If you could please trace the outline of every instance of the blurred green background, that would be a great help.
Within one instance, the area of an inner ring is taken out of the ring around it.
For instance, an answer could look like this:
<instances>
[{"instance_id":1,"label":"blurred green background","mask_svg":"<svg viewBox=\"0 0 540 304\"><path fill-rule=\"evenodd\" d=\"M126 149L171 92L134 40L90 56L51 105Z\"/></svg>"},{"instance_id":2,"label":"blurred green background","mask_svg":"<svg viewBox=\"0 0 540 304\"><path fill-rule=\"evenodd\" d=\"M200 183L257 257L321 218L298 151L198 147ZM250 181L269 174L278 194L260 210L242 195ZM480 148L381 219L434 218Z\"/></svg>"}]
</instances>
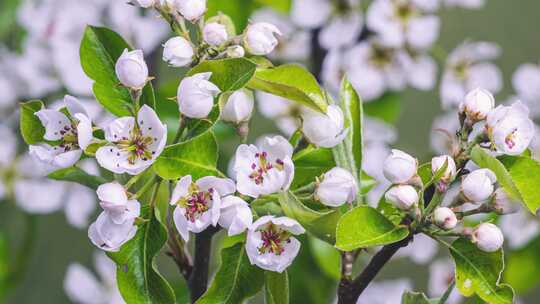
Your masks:
<instances>
[{"instance_id":1,"label":"blurred green background","mask_svg":"<svg viewBox=\"0 0 540 304\"><path fill-rule=\"evenodd\" d=\"M449 52L466 38L496 42L503 48L502 56L496 62L502 70L504 77L504 88L498 96L498 102L503 100L512 92L510 77L518 65L525 62L538 62L540 58L540 36L538 32L540 25L540 0L488 0L486 7L480 10L445 9L440 13L443 18L440 45ZM62 286L65 273L69 263L77 261L93 269L92 256L94 249L87 237L86 232L75 229L67 224L62 213L37 217L35 250L30 253L30 262L26 273L19 287L8 299L8 303L69 303ZM402 104L402 111L397 128L399 135L399 139L395 146L417 156L424 161L430 159L429 137L432 120L441 111L438 92L421 92L409 90L401 94ZM310 303L318 298L323 304L331 300L323 298L325 291L333 288L333 281L318 271L308 253L309 247L304 245L301 258L296 260L290 273L293 296L291 303ZM0 204L0 228L9 235L9 240L17 246L25 232L24 224L25 216L8 204ZM403 259L382 270L381 277L399 277L404 273L414 275L416 290L425 290L427 279L427 269L412 264ZM174 282L173 278L179 278L174 265L166 258L160 258L162 272ZM259 134L272 130L269 123L258 120L255 132ZM527 296L524 303L539 303L540 287L536 292ZM309 267L309 273L296 278L297 269L306 269L302 265ZM311 299L295 298L294 294L310 295ZM176 286L183 284L176 279ZM310 281L299 282L302 278ZM310 290L299 290L307 287Z\"/></svg>"}]
</instances>

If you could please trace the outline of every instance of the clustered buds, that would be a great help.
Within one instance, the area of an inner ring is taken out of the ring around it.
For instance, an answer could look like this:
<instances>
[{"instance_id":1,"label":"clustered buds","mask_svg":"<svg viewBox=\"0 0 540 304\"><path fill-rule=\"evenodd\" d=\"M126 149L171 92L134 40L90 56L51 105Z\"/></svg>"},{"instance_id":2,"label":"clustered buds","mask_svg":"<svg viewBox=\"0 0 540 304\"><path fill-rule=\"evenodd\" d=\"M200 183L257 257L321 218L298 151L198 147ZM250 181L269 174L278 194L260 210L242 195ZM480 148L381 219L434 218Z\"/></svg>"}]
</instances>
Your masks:
<instances>
[{"instance_id":1,"label":"clustered buds","mask_svg":"<svg viewBox=\"0 0 540 304\"><path fill-rule=\"evenodd\" d=\"M320 113L310 109L306 109L302 115L303 122L302 125L302 132L310 142L318 146L323 147L330 148L335 146L342 142L348 132L344 128L344 116L341 108L335 105L328 106L326 114Z\"/></svg>"},{"instance_id":2,"label":"clustered buds","mask_svg":"<svg viewBox=\"0 0 540 304\"><path fill-rule=\"evenodd\" d=\"M140 50L128 51L126 48L118 59L115 66L116 74L120 82L125 86L134 90L139 90L143 88L148 80L148 68L144 59L143 52Z\"/></svg>"},{"instance_id":3,"label":"clustered buds","mask_svg":"<svg viewBox=\"0 0 540 304\"><path fill-rule=\"evenodd\" d=\"M209 114L214 106L214 99L221 91L216 85L209 81L212 74L210 71L206 73L201 73L186 77L180 83L178 88L177 97L180 113L190 118L206 118Z\"/></svg>"},{"instance_id":4,"label":"clustered buds","mask_svg":"<svg viewBox=\"0 0 540 304\"><path fill-rule=\"evenodd\" d=\"M163 59L165 61L170 65L174 67L182 67L187 66L192 63L194 55L194 49L189 41L182 37L173 37L164 44Z\"/></svg>"},{"instance_id":5,"label":"clustered buds","mask_svg":"<svg viewBox=\"0 0 540 304\"><path fill-rule=\"evenodd\" d=\"M232 93L228 98L223 108L221 115L222 120L236 124L248 121L251 117L254 106L254 97L252 92L246 89L242 89Z\"/></svg>"},{"instance_id":6,"label":"clustered buds","mask_svg":"<svg viewBox=\"0 0 540 304\"><path fill-rule=\"evenodd\" d=\"M384 162L383 167L383 174L391 183L396 184L403 184L408 182L415 177L417 173L418 163L417 159L402 151L394 149Z\"/></svg>"},{"instance_id":7,"label":"clustered buds","mask_svg":"<svg viewBox=\"0 0 540 304\"><path fill-rule=\"evenodd\" d=\"M472 202L482 202L488 199L492 194L494 190L494 184L496 181L496 177L494 173L488 169L478 169L468 174L462 181L461 186L461 190L466 199Z\"/></svg>"},{"instance_id":8,"label":"clustered buds","mask_svg":"<svg viewBox=\"0 0 540 304\"><path fill-rule=\"evenodd\" d=\"M274 25L269 23L263 22L251 24L247 27L245 36L244 41L244 45L247 50L252 54L257 55L265 55L271 53L278 44L277 36L281 35L280 30Z\"/></svg>"},{"instance_id":9,"label":"clustered buds","mask_svg":"<svg viewBox=\"0 0 540 304\"><path fill-rule=\"evenodd\" d=\"M503 234L499 228L495 225L491 223L482 223L473 230L472 237L472 241L477 245L480 250L487 252L494 252L498 250L502 247L504 240Z\"/></svg>"},{"instance_id":10,"label":"clustered buds","mask_svg":"<svg viewBox=\"0 0 540 304\"><path fill-rule=\"evenodd\" d=\"M455 214L450 208L444 207L439 207L434 210L433 219L435 224L441 228L445 230L451 230L455 228L458 222L457 218Z\"/></svg>"},{"instance_id":11,"label":"clustered buds","mask_svg":"<svg viewBox=\"0 0 540 304\"><path fill-rule=\"evenodd\" d=\"M325 173L321 180L317 184L315 194L316 199L327 206L334 207L338 207L346 203L351 203L356 200L358 189L358 187L355 179L350 172L342 168L336 167Z\"/></svg>"},{"instance_id":12,"label":"clustered buds","mask_svg":"<svg viewBox=\"0 0 540 304\"><path fill-rule=\"evenodd\" d=\"M495 100L492 94L488 91L483 89L477 88L470 92L465 96L464 101L460 104L459 108L460 112L465 114L468 119L472 122L480 121L486 119L488 114L492 111L495 105Z\"/></svg>"},{"instance_id":13,"label":"clustered buds","mask_svg":"<svg viewBox=\"0 0 540 304\"><path fill-rule=\"evenodd\" d=\"M417 191L413 186L409 185L396 185L391 188L387 191L385 195L385 199L399 209L404 210L409 210L413 206L418 203L419 197Z\"/></svg>"}]
</instances>

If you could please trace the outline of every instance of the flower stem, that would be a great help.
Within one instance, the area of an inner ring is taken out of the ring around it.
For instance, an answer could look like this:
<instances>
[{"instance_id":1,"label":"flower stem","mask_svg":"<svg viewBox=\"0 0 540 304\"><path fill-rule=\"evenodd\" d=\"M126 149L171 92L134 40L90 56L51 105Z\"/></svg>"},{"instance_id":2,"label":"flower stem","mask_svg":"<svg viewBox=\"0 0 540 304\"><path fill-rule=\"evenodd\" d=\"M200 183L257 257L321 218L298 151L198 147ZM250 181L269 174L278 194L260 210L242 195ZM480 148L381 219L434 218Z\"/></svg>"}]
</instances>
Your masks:
<instances>
[{"instance_id":1,"label":"flower stem","mask_svg":"<svg viewBox=\"0 0 540 304\"><path fill-rule=\"evenodd\" d=\"M172 144L174 144L178 143L181 138L182 135L187 124L187 119L185 116L181 115L180 114L179 121L179 126L176 133L174 138Z\"/></svg>"},{"instance_id":2,"label":"flower stem","mask_svg":"<svg viewBox=\"0 0 540 304\"><path fill-rule=\"evenodd\" d=\"M209 271L209 266L211 250L211 243L213 235L219 230L215 227L210 227L195 236L195 259L192 272L188 282L192 303L195 303L206 291L208 283Z\"/></svg>"}]
</instances>

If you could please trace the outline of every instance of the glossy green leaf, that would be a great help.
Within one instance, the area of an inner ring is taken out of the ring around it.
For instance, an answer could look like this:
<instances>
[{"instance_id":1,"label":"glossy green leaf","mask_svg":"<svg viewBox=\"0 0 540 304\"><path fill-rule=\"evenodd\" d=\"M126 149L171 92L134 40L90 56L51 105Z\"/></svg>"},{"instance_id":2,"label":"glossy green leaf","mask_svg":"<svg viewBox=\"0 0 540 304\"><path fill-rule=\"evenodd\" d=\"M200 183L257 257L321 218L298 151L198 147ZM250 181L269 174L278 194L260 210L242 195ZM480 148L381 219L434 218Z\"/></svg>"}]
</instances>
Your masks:
<instances>
[{"instance_id":1,"label":"glossy green leaf","mask_svg":"<svg viewBox=\"0 0 540 304\"><path fill-rule=\"evenodd\" d=\"M375 209L368 206L359 206L349 211L340 219L337 227L336 240L336 248L346 251L350 251L359 248L390 244L402 240L410 233L406 226L397 226Z\"/></svg>"},{"instance_id":2,"label":"glossy green leaf","mask_svg":"<svg viewBox=\"0 0 540 304\"><path fill-rule=\"evenodd\" d=\"M400 116L401 112L401 107L399 95L395 93L387 93L378 99L365 103L363 107L365 114L371 117L380 119L388 123L392 124L396 124Z\"/></svg>"},{"instance_id":3,"label":"glossy green leaf","mask_svg":"<svg viewBox=\"0 0 540 304\"><path fill-rule=\"evenodd\" d=\"M121 86L115 72L115 65L117 60L125 49L131 50L131 48L125 40L117 33L109 29L102 27L87 26L81 42L80 51L81 64L84 71L91 79L95 81L93 89L96 98L108 111L117 116L127 116L131 115L128 109L132 105L132 101L128 88ZM150 81L143 90L143 94L141 98L141 102L155 108L155 99L153 89Z\"/></svg>"},{"instance_id":4,"label":"glossy green leaf","mask_svg":"<svg viewBox=\"0 0 540 304\"><path fill-rule=\"evenodd\" d=\"M536 287L540 284L540 236L537 237L521 248L510 252L507 256L507 263L504 275L505 280L515 289L518 294L523 294L528 292Z\"/></svg>"},{"instance_id":5,"label":"glossy green leaf","mask_svg":"<svg viewBox=\"0 0 540 304\"><path fill-rule=\"evenodd\" d=\"M26 144L31 145L36 144L43 141L43 137L45 133L45 129L38 117L34 114L40 110L44 107L43 102L38 100L33 100L21 104L20 117L20 129L22 137Z\"/></svg>"},{"instance_id":6,"label":"glossy green leaf","mask_svg":"<svg viewBox=\"0 0 540 304\"><path fill-rule=\"evenodd\" d=\"M265 271L264 277L265 281L265 304L289 304L289 282L287 270L281 273Z\"/></svg>"},{"instance_id":7,"label":"glossy green leaf","mask_svg":"<svg viewBox=\"0 0 540 304\"><path fill-rule=\"evenodd\" d=\"M140 212L142 217L150 220L144 223L139 226L135 237L122 246L119 252L109 253L109 257L117 264L117 279L118 287L122 296L127 303L131 303L166 304L175 303L175 297L174 292L169 284L158 271L155 264L154 258L164 246L167 240L167 233L166 229L158 220L154 214L154 210L145 205Z\"/></svg>"},{"instance_id":8,"label":"glossy green leaf","mask_svg":"<svg viewBox=\"0 0 540 304\"><path fill-rule=\"evenodd\" d=\"M279 96L294 101L298 102L315 110L321 112L325 112L328 104L325 95L314 76L304 68L298 65L292 64L288 64L273 68L261 69L257 69L255 75L248 84L250 88L262 91Z\"/></svg>"},{"instance_id":9,"label":"glossy green leaf","mask_svg":"<svg viewBox=\"0 0 540 304\"><path fill-rule=\"evenodd\" d=\"M213 72L210 81L220 88L222 92L239 90L247 84L253 76L256 69L256 65L248 59L242 58L234 58L230 59L225 59L204 61L189 71L188 75L192 75L205 72Z\"/></svg>"},{"instance_id":10,"label":"glossy green leaf","mask_svg":"<svg viewBox=\"0 0 540 304\"><path fill-rule=\"evenodd\" d=\"M341 213L338 209L323 211L316 211L308 207L295 197L294 193L288 192L281 192L278 196L280 205L286 216L296 220L309 232L320 239L334 245L335 237L336 226L341 215Z\"/></svg>"},{"instance_id":11,"label":"glossy green leaf","mask_svg":"<svg viewBox=\"0 0 540 304\"><path fill-rule=\"evenodd\" d=\"M337 282L341 277L341 257L339 252L336 248L329 244L318 239L313 237L309 237L309 244L311 253L315 261L324 274L333 279Z\"/></svg>"},{"instance_id":12,"label":"glossy green leaf","mask_svg":"<svg viewBox=\"0 0 540 304\"><path fill-rule=\"evenodd\" d=\"M200 304L235 304L242 303L247 299L253 296L263 287L265 278L263 270L255 266L250 264L243 243L238 243L231 247L224 248L221 253L221 265L218 270L215 277L206 293L195 303Z\"/></svg>"},{"instance_id":13,"label":"glossy green leaf","mask_svg":"<svg viewBox=\"0 0 540 304\"><path fill-rule=\"evenodd\" d=\"M201 135L212 129L219 119L220 113L220 108L218 104L216 104L211 111L208 116L204 119L188 119L186 127L187 132L188 136L187 138L193 138Z\"/></svg>"},{"instance_id":14,"label":"glossy green leaf","mask_svg":"<svg viewBox=\"0 0 540 304\"><path fill-rule=\"evenodd\" d=\"M537 187L540 185L540 163L530 157L522 156L502 156L500 160L510 175L514 184L519 192L523 203L534 215L540 207L540 192Z\"/></svg>"},{"instance_id":15,"label":"glossy green leaf","mask_svg":"<svg viewBox=\"0 0 540 304\"><path fill-rule=\"evenodd\" d=\"M216 167L218 156L218 148L216 140L212 132L207 132L199 136L185 142L166 147L153 165L155 172L164 179L177 179L185 175L191 175L195 179L209 175L218 175L220 174Z\"/></svg>"},{"instance_id":16,"label":"glossy green leaf","mask_svg":"<svg viewBox=\"0 0 540 304\"><path fill-rule=\"evenodd\" d=\"M468 297L476 294L486 302L494 304L508 304L513 303L513 290L508 284L500 284L499 280L504 267L503 251L499 250L491 253L481 251L470 241L464 238L460 238L452 243L449 247L452 256L456 266L456 285L462 295Z\"/></svg>"},{"instance_id":17,"label":"glossy green leaf","mask_svg":"<svg viewBox=\"0 0 540 304\"><path fill-rule=\"evenodd\" d=\"M49 174L48 177L55 180L64 181L74 182L85 186L94 190L96 190L100 185L108 182L107 180L99 176L92 175L87 173L83 170L77 167L71 167L57 170Z\"/></svg>"},{"instance_id":18,"label":"glossy green leaf","mask_svg":"<svg viewBox=\"0 0 540 304\"><path fill-rule=\"evenodd\" d=\"M293 161L295 165L295 176L291 188L294 189L314 181L316 177L331 169L335 166L334 158L331 149L323 148L317 148L313 146L310 146L293 155Z\"/></svg>"}]
</instances>

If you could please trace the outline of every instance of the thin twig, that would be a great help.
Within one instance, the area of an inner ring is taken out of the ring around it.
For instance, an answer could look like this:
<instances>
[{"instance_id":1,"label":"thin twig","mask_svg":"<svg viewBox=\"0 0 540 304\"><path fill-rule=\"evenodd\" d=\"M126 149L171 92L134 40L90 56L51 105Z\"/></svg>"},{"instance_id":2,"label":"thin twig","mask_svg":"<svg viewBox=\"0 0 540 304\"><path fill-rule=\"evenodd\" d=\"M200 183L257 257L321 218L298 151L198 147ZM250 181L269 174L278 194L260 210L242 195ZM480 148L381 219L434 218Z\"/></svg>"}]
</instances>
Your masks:
<instances>
[{"instance_id":1,"label":"thin twig","mask_svg":"<svg viewBox=\"0 0 540 304\"><path fill-rule=\"evenodd\" d=\"M206 291L208 283L209 271L209 266L211 250L211 243L213 235L219 230L215 227L210 227L195 236L195 258L193 267L190 278L188 282L192 303L195 303Z\"/></svg>"}]
</instances>

